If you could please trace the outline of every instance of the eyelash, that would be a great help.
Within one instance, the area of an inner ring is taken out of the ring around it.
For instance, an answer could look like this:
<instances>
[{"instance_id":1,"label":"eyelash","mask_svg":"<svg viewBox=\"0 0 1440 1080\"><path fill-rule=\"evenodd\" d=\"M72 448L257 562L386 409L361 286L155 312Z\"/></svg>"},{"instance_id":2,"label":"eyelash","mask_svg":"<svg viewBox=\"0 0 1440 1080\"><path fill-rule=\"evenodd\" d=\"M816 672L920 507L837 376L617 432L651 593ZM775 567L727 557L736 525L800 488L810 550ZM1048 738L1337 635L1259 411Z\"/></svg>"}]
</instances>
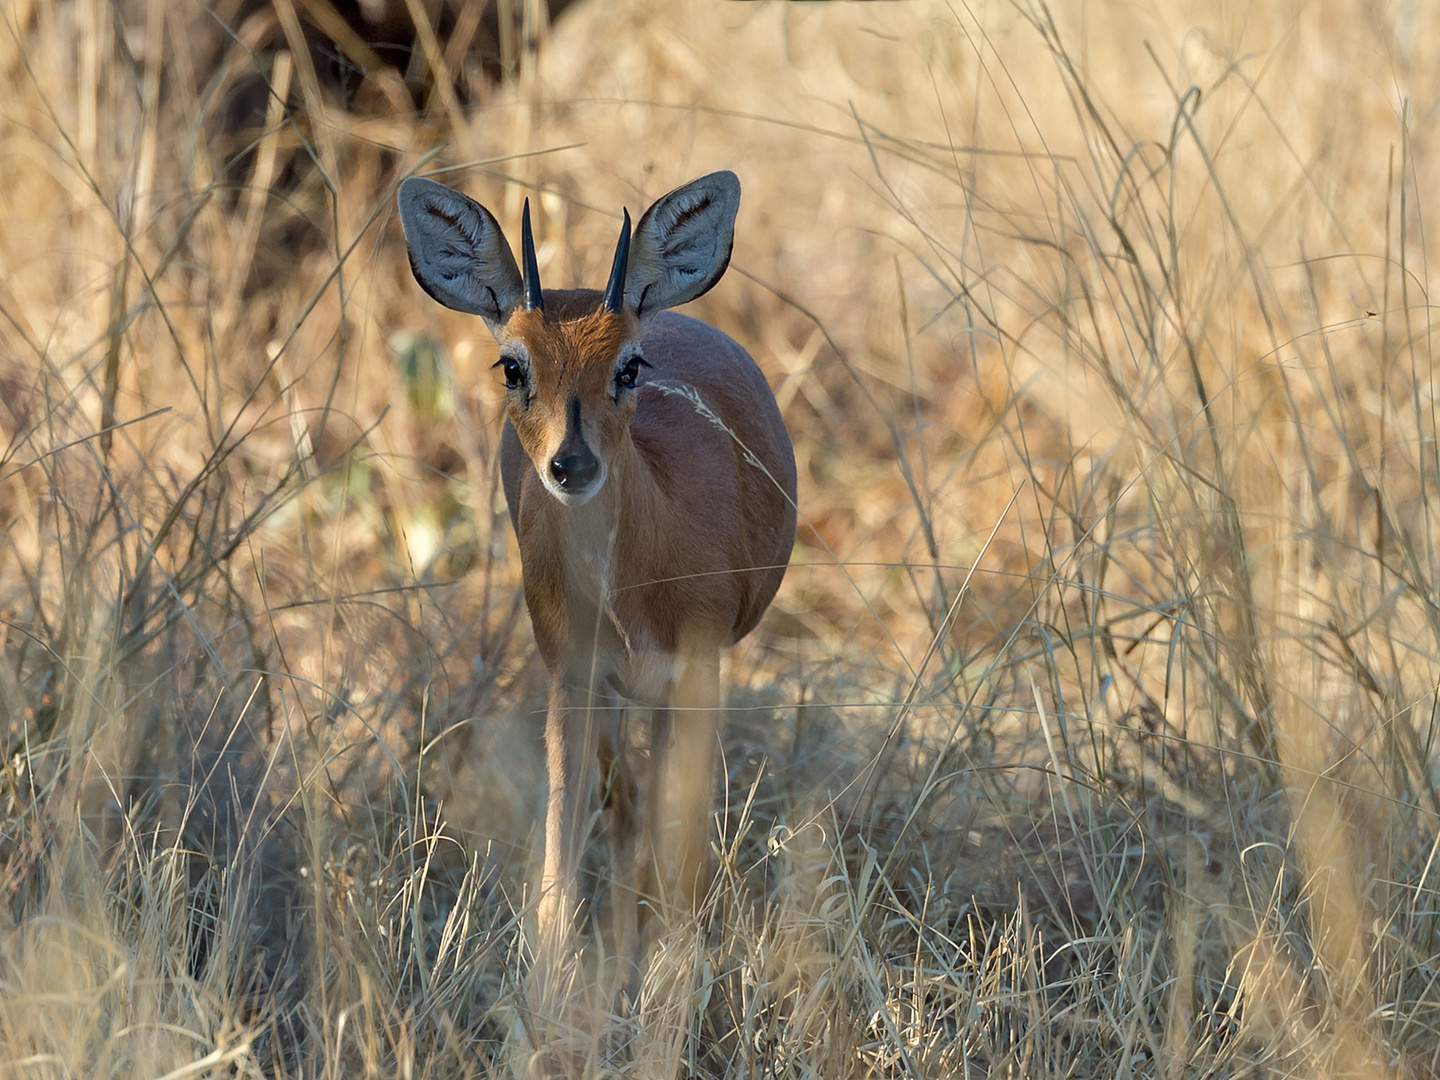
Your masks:
<instances>
[{"instance_id":1,"label":"eyelash","mask_svg":"<svg viewBox=\"0 0 1440 1080\"><path fill-rule=\"evenodd\" d=\"M523 364L514 356L502 356L493 366L502 369L506 382L507 389L523 389L528 381L527 373ZM623 367L617 371L614 379L617 401L620 391L636 387L640 368L650 366L640 355L632 355Z\"/></svg>"},{"instance_id":2,"label":"eyelash","mask_svg":"<svg viewBox=\"0 0 1440 1080\"><path fill-rule=\"evenodd\" d=\"M502 356L494 366L503 368L507 389L520 389L526 385L527 377L524 366L519 360L512 356Z\"/></svg>"},{"instance_id":3,"label":"eyelash","mask_svg":"<svg viewBox=\"0 0 1440 1080\"><path fill-rule=\"evenodd\" d=\"M640 367L647 367L651 366L639 355L632 355L621 369L617 371L614 380L618 391L622 389L633 389L636 385Z\"/></svg>"}]
</instances>

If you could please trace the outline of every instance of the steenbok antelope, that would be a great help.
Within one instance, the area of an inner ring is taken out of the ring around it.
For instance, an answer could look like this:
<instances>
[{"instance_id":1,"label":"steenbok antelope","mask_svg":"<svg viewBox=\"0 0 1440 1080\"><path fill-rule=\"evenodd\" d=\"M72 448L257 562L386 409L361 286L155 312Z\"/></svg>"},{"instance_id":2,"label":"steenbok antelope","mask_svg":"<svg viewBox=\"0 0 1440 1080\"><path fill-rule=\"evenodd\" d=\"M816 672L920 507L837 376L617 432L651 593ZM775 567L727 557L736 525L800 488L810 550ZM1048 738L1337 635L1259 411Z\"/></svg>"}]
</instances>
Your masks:
<instances>
[{"instance_id":1,"label":"steenbok antelope","mask_svg":"<svg viewBox=\"0 0 1440 1080\"><path fill-rule=\"evenodd\" d=\"M638 897L692 911L707 887L709 817L721 711L720 652L755 628L783 578L794 536L796 474L791 444L767 381L746 351L723 332L667 309L699 297L717 282L729 263L741 187L727 170L706 175L663 196L632 229L626 212L606 290L541 290L527 202L522 218L522 270L491 213L464 195L427 179L408 178L399 189L399 206L413 273L427 294L450 308L482 316L498 343L508 411L500 452L504 490L522 556L524 590L535 638L551 680L546 736L549 778L536 974L543 994L547 969L573 949L578 863L586 840L592 764L597 752L614 865L611 897L619 955L638 960ZM653 707L648 782L643 805L625 754L622 721L625 701Z\"/></svg>"}]
</instances>

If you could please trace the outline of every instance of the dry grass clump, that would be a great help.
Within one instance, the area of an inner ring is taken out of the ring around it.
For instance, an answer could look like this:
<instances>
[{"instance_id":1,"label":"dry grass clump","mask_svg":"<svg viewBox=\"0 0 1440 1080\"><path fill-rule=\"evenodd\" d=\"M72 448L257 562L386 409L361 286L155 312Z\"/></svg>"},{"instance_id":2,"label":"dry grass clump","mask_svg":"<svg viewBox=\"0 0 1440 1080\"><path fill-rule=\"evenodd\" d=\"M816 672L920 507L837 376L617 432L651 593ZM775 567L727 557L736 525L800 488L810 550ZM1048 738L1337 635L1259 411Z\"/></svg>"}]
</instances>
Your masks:
<instances>
[{"instance_id":1,"label":"dry grass clump","mask_svg":"<svg viewBox=\"0 0 1440 1080\"><path fill-rule=\"evenodd\" d=\"M960 8L942 5L578 4L547 30L537 10L506 82L412 96L393 69L356 70L343 100L299 41L324 5L278 3L235 30L165 1L4 0L0 209L0 1070L20 1076L475 1076L524 1065L526 935L544 779L536 714L544 702L497 478L494 349L481 324L429 304L410 280L392 207L396 183L432 171L484 201L512 230L529 193L548 285L599 282L620 216L707 168L734 168L745 189L731 274L695 307L749 348L775 384L800 463L801 535L776 608L734 659L714 885L693 970L678 938L656 949L639 1004L586 1051L590 1073L717 1076L1430 1076L1440 1073L1435 926L1440 583L1437 438L1429 275L1440 25L1428 7L1315 4ZM591 845L588 927L606 926L603 843ZM235 88L269 84L255 108L238 109Z\"/></svg>"}]
</instances>

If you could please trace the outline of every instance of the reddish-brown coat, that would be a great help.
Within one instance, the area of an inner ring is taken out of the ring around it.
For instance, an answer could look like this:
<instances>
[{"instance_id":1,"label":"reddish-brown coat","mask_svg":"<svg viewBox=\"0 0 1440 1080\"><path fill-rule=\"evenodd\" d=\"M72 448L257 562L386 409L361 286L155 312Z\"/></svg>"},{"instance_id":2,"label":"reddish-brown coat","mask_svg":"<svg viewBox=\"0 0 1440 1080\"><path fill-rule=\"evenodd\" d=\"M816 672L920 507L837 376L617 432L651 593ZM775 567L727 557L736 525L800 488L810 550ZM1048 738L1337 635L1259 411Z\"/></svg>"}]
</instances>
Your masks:
<instances>
[{"instance_id":1,"label":"reddish-brown coat","mask_svg":"<svg viewBox=\"0 0 1440 1080\"><path fill-rule=\"evenodd\" d=\"M637 690L626 663L635 654L674 654L684 633L700 633L730 645L754 628L778 588L793 540L795 476L788 438L764 378L744 350L719 331L682 315L663 313L653 322L640 347L646 362L638 392L614 400L613 381L617 354L635 330L630 314L599 311L599 293L580 290L547 293L545 310L516 312L501 339L522 342L531 357L529 402L511 399L502 462L505 491L522 551L526 597L540 651L552 673L573 667L595 672ZM538 475L565 436L570 399L578 399L586 442L608 468L607 481L591 502L579 507L564 506L544 487Z\"/></svg>"}]
</instances>

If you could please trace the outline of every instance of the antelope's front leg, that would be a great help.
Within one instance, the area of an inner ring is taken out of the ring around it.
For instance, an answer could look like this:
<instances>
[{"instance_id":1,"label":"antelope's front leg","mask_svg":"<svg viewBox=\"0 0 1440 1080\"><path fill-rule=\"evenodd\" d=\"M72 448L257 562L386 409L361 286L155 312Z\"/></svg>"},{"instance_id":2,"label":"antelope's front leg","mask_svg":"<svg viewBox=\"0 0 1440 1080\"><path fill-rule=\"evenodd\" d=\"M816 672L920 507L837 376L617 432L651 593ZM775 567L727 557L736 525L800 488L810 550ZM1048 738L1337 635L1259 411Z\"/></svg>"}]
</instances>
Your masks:
<instances>
[{"instance_id":1,"label":"antelope's front leg","mask_svg":"<svg viewBox=\"0 0 1440 1080\"><path fill-rule=\"evenodd\" d=\"M535 974L532 978L532 1007L547 1008L557 1004L558 974L574 954L575 918L579 898L578 871L581 854L588 838L589 800L599 730L607 703L602 696L592 693L584 681L562 677L553 679L546 725L546 740L549 780L541 889L537 910L538 936Z\"/></svg>"},{"instance_id":2,"label":"antelope's front leg","mask_svg":"<svg viewBox=\"0 0 1440 1080\"><path fill-rule=\"evenodd\" d=\"M603 805L609 820L612 872L610 894L614 931L614 950L622 966L621 983L629 1003L633 1004L639 987L638 892L637 855L641 837L637 782L626 758L625 707L612 692L609 703L608 721L599 738L599 755Z\"/></svg>"}]
</instances>

